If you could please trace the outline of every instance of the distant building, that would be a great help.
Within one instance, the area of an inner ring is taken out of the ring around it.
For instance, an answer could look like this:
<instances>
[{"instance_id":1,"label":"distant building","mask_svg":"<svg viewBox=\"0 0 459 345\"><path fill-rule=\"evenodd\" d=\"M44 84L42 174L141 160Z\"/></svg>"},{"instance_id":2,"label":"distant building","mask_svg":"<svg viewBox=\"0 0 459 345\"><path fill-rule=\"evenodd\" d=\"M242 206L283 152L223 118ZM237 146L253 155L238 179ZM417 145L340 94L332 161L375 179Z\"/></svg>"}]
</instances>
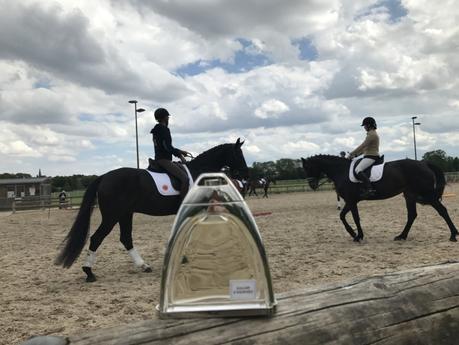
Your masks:
<instances>
[{"instance_id":1,"label":"distant building","mask_svg":"<svg viewBox=\"0 0 459 345\"><path fill-rule=\"evenodd\" d=\"M51 197L51 178L47 177L37 177L35 178L16 178L0 179L0 208L9 208L14 199L31 199L47 197Z\"/></svg>"}]
</instances>

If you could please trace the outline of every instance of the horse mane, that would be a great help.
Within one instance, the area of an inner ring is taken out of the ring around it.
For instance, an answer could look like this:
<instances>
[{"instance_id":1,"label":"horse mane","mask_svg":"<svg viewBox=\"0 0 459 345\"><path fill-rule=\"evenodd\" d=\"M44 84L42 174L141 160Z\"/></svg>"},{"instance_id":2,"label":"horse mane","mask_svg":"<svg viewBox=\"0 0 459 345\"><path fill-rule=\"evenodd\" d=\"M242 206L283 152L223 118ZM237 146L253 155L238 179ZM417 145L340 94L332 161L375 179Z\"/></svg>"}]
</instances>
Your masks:
<instances>
[{"instance_id":1,"label":"horse mane","mask_svg":"<svg viewBox=\"0 0 459 345\"><path fill-rule=\"evenodd\" d=\"M230 143L224 143L226 144L221 144L211 148L203 152L194 158L193 161L198 161L209 155L210 153L215 154L224 148L227 148L228 146L235 145Z\"/></svg>"},{"instance_id":2,"label":"horse mane","mask_svg":"<svg viewBox=\"0 0 459 345\"><path fill-rule=\"evenodd\" d=\"M307 160L314 159L312 160L318 159L323 160L340 161L338 162L348 161L348 159L340 156L327 154L318 154L307 158L306 160Z\"/></svg>"}]
</instances>

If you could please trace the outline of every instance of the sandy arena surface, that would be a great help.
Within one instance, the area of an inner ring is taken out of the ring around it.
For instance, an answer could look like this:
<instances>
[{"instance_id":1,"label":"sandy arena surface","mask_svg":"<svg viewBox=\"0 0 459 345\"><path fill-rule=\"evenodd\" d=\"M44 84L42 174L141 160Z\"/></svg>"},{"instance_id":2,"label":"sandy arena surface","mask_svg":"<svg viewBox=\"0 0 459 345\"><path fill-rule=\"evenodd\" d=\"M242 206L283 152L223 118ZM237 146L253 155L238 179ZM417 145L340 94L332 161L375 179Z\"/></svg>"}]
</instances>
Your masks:
<instances>
[{"instance_id":1,"label":"sandy arena surface","mask_svg":"<svg viewBox=\"0 0 459 345\"><path fill-rule=\"evenodd\" d=\"M19 344L33 335L67 335L90 329L107 327L157 317L153 307L159 302L161 270L164 252L174 217L154 217L138 214L134 217L134 243L146 262L153 266L153 273L137 272L119 241L119 229L117 225L98 250L98 260L93 270L99 281L87 284L81 268L86 249L74 266L67 270L52 265L58 246L69 230L76 214L76 210L54 210L22 212L14 214L0 213L0 274L1 278L0 329L0 344ZM354 243L340 222L334 192L309 192L273 195L268 199L249 197L248 202L252 212L273 212L256 218L268 255L275 293L321 284L348 280L360 276L367 276L459 259L459 244L448 241L450 234L445 221L429 206L418 206L418 216L406 242L396 242L392 239L401 232L406 220L405 200L400 196L388 200L360 203L360 213L365 236L363 243ZM454 223L459 227L459 184L446 186L444 202ZM97 209L93 216L91 229L93 232L101 219Z\"/></svg>"}]
</instances>

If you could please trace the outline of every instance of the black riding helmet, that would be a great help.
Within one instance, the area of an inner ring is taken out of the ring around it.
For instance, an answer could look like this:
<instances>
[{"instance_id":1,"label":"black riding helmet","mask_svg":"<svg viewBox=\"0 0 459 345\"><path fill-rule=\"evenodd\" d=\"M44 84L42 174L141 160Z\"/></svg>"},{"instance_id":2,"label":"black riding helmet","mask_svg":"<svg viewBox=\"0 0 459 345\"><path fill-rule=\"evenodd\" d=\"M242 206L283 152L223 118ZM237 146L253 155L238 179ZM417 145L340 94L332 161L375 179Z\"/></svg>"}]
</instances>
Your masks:
<instances>
[{"instance_id":1,"label":"black riding helmet","mask_svg":"<svg viewBox=\"0 0 459 345\"><path fill-rule=\"evenodd\" d=\"M159 121L171 115L169 113L165 108L158 108L157 110L156 108L154 115L155 119Z\"/></svg>"},{"instance_id":2,"label":"black riding helmet","mask_svg":"<svg viewBox=\"0 0 459 345\"><path fill-rule=\"evenodd\" d=\"M365 117L362 122L361 126L363 126L367 125L375 129L377 128L377 125L375 119L372 117Z\"/></svg>"}]
</instances>

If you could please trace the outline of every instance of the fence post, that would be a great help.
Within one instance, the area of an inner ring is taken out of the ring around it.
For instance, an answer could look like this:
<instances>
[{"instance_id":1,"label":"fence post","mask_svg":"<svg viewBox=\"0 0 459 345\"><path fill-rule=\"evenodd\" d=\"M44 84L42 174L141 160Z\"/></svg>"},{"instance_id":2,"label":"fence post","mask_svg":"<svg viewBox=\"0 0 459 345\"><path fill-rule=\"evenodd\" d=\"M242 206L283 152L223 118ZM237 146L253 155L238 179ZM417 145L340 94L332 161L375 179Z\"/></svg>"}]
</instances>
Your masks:
<instances>
[{"instance_id":1,"label":"fence post","mask_svg":"<svg viewBox=\"0 0 459 345\"><path fill-rule=\"evenodd\" d=\"M16 202L13 198L12 205L12 213L14 214L16 211Z\"/></svg>"}]
</instances>

